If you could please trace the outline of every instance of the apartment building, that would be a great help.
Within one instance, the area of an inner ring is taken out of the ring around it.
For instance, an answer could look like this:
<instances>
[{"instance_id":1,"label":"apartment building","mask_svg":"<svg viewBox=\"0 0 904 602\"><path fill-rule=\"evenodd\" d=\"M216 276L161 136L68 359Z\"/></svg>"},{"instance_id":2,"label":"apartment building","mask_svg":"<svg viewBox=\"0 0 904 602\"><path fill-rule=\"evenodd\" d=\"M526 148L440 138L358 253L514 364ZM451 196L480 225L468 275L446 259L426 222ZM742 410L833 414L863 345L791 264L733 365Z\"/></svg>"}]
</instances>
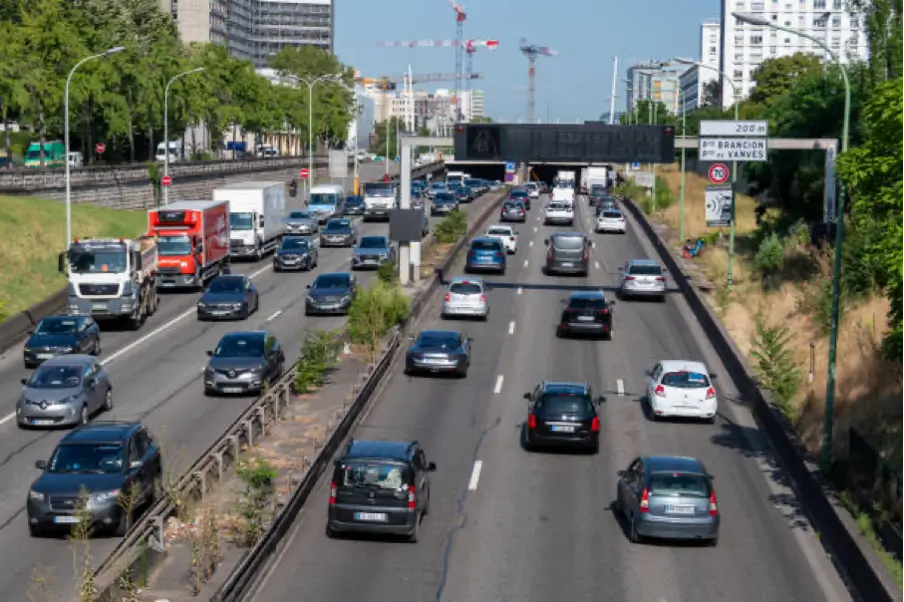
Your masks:
<instances>
[{"instance_id":1,"label":"apartment building","mask_svg":"<svg viewBox=\"0 0 904 602\"><path fill-rule=\"evenodd\" d=\"M400 91L392 92L385 92L374 90L365 93L374 101L374 117L376 121L383 121L393 118L405 119L409 113L412 101L414 102L414 116L417 127L423 125L433 118L439 123L445 121L454 122L455 114L452 91L445 89L438 89L434 92L415 90L413 97ZM470 92L465 91L461 92L463 120L468 121L484 116L484 92L480 90L474 90Z\"/></svg>"},{"instance_id":2,"label":"apartment building","mask_svg":"<svg viewBox=\"0 0 904 602\"><path fill-rule=\"evenodd\" d=\"M721 41L720 70L732 79L741 98L746 97L754 85L751 75L764 60L803 52L818 55L827 63L832 61L830 56L815 43L800 36L770 28L743 23L730 15L734 12L750 14L781 26L804 32L822 41L845 63L866 60L869 52L862 13L850 10L849 0L721 0ZM722 103L725 108L732 106L736 99L731 85L726 82L722 85Z\"/></svg>"},{"instance_id":3,"label":"apartment building","mask_svg":"<svg viewBox=\"0 0 904 602\"><path fill-rule=\"evenodd\" d=\"M679 102L681 95L679 78L680 74L664 61L652 61L651 62L632 65L627 69L626 90L626 111L631 114L635 109L637 102L643 100L650 100L663 103L671 114L677 114L680 108ZM642 122L647 116L639 116Z\"/></svg>"},{"instance_id":4,"label":"apartment building","mask_svg":"<svg viewBox=\"0 0 904 602\"><path fill-rule=\"evenodd\" d=\"M721 28L719 19L707 19L701 25L699 55L697 59L700 63L709 67L692 66L680 74L679 79L680 95L680 108L685 112L690 112L701 106L705 87L708 83L719 80L718 72L721 50L720 34Z\"/></svg>"}]
</instances>

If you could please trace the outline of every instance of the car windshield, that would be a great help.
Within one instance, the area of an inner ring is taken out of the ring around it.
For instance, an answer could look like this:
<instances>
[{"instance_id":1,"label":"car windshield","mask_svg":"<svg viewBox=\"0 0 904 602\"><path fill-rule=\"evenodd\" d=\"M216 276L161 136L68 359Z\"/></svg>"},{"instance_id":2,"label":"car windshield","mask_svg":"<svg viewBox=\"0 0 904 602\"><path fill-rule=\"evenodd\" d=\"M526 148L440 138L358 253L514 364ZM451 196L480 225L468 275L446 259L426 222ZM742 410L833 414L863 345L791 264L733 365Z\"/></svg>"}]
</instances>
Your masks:
<instances>
[{"instance_id":1,"label":"car windshield","mask_svg":"<svg viewBox=\"0 0 904 602\"><path fill-rule=\"evenodd\" d=\"M394 192L392 185L388 183L372 183L370 184L365 184L364 189L364 196L373 197L392 197Z\"/></svg>"},{"instance_id":2,"label":"car windshield","mask_svg":"<svg viewBox=\"0 0 904 602\"><path fill-rule=\"evenodd\" d=\"M230 231L247 231L253 229L253 214L250 212L239 212L235 213L230 213Z\"/></svg>"},{"instance_id":3,"label":"car windshield","mask_svg":"<svg viewBox=\"0 0 904 602\"><path fill-rule=\"evenodd\" d=\"M241 337L233 336L222 339L216 349L213 355L216 357L231 358L258 358L264 356L264 343L263 338L255 337Z\"/></svg>"},{"instance_id":4,"label":"car windshield","mask_svg":"<svg viewBox=\"0 0 904 602\"><path fill-rule=\"evenodd\" d=\"M450 285L450 292L454 294L465 295L474 295L482 293L482 288L479 284L470 282L457 282Z\"/></svg>"},{"instance_id":5,"label":"car windshield","mask_svg":"<svg viewBox=\"0 0 904 602\"><path fill-rule=\"evenodd\" d=\"M553 237L553 244L556 249L567 250L581 250L584 246L584 241L583 237L556 236L557 237Z\"/></svg>"},{"instance_id":6,"label":"car windshield","mask_svg":"<svg viewBox=\"0 0 904 602\"><path fill-rule=\"evenodd\" d=\"M451 193L443 191L436 194L434 198L436 202L454 202L455 199Z\"/></svg>"},{"instance_id":7,"label":"car windshield","mask_svg":"<svg viewBox=\"0 0 904 602\"><path fill-rule=\"evenodd\" d=\"M661 380L661 384L670 387L684 389L690 389L707 388L711 385L709 379L706 374L684 371L672 372L664 374Z\"/></svg>"},{"instance_id":8,"label":"car windshield","mask_svg":"<svg viewBox=\"0 0 904 602\"><path fill-rule=\"evenodd\" d=\"M369 248L367 249L381 248L381 249L386 247L386 240L382 237L363 237L360 239L359 246L361 248Z\"/></svg>"},{"instance_id":9,"label":"car windshield","mask_svg":"<svg viewBox=\"0 0 904 602\"><path fill-rule=\"evenodd\" d=\"M289 213L288 220L300 220L311 219L311 214L307 211L294 211Z\"/></svg>"},{"instance_id":10,"label":"car windshield","mask_svg":"<svg viewBox=\"0 0 904 602\"><path fill-rule=\"evenodd\" d=\"M48 318L41 321L35 331L35 334L47 334L51 335L70 334L77 332L78 328L78 323L76 319L59 317L57 318Z\"/></svg>"},{"instance_id":11,"label":"car windshield","mask_svg":"<svg viewBox=\"0 0 904 602\"><path fill-rule=\"evenodd\" d=\"M338 198L335 194L327 193L312 193L308 201L308 206L333 206L338 202Z\"/></svg>"},{"instance_id":12,"label":"car windshield","mask_svg":"<svg viewBox=\"0 0 904 602\"><path fill-rule=\"evenodd\" d=\"M536 413L543 416L562 416L566 415L582 417L591 416L594 414L594 410L593 405L589 397L582 395L547 394L542 396L535 408Z\"/></svg>"},{"instance_id":13,"label":"car windshield","mask_svg":"<svg viewBox=\"0 0 904 602\"><path fill-rule=\"evenodd\" d=\"M192 250L190 238L186 235L174 235L172 236L159 236L157 240L158 252L158 256L190 256Z\"/></svg>"},{"instance_id":14,"label":"car windshield","mask_svg":"<svg viewBox=\"0 0 904 602\"><path fill-rule=\"evenodd\" d=\"M213 293L222 293L241 292L244 288L244 283L242 278L227 277L229 278L215 278L208 287L207 291Z\"/></svg>"},{"instance_id":15,"label":"car windshield","mask_svg":"<svg viewBox=\"0 0 904 602\"><path fill-rule=\"evenodd\" d=\"M280 249L282 250L305 251L308 249L308 242L303 239L296 239L288 238L283 240Z\"/></svg>"},{"instance_id":16,"label":"car windshield","mask_svg":"<svg viewBox=\"0 0 904 602\"><path fill-rule=\"evenodd\" d=\"M358 205L363 203L363 199L360 197L355 196L351 196L346 199L345 203L347 206L350 205Z\"/></svg>"},{"instance_id":17,"label":"car windshield","mask_svg":"<svg viewBox=\"0 0 904 602\"><path fill-rule=\"evenodd\" d=\"M50 366L44 365L34 372L28 382L28 388L45 389L55 389L74 388L80 386L83 369L79 366Z\"/></svg>"},{"instance_id":18,"label":"car windshield","mask_svg":"<svg viewBox=\"0 0 904 602\"><path fill-rule=\"evenodd\" d=\"M498 241L494 240L480 240L472 242L471 249L473 251L499 251L500 249Z\"/></svg>"},{"instance_id":19,"label":"car windshield","mask_svg":"<svg viewBox=\"0 0 904 602\"><path fill-rule=\"evenodd\" d=\"M126 269L126 252L124 246L103 248L86 249L82 247L74 246L70 255L71 270L76 273L88 274L93 273L123 273Z\"/></svg>"},{"instance_id":20,"label":"car windshield","mask_svg":"<svg viewBox=\"0 0 904 602\"><path fill-rule=\"evenodd\" d=\"M409 471L404 465L395 463L359 460L345 462L342 468L344 486L377 487L382 489L395 490L403 488L410 483Z\"/></svg>"},{"instance_id":21,"label":"car windshield","mask_svg":"<svg viewBox=\"0 0 904 602\"><path fill-rule=\"evenodd\" d=\"M655 496L685 497L694 498L709 498L711 491L711 487L709 481L705 476L696 474L666 473L653 473L650 478L648 489L650 495Z\"/></svg>"},{"instance_id":22,"label":"car windshield","mask_svg":"<svg viewBox=\"0 0 904 602\"><path fill-rule=\"evenodd\" d=\"M617 211L603 211L601 215L605 218L611 218L615 219L620 218L622 217L621 213Z\"/></svg>"},{"instance_id":23,"label":"car windshield","mask_svg":"<svg viewBox=\"0 0 904 602\"><path fill-rule=\"evenodd\" d=\"M460 346L460 341L458 335L437 333L422 333L418 338L418 346L422 348L435 349L441 349L445 350L456 349Z\"/></svg>"},{"instance_id":24,"label":"car windshield","mask_svg":"<svg viewBox=\"0 0 904 602\"><path fill-rule=\"evenodd\" d=\"M629 272L632 275L636 275L657 276L661 275L661 266L657 265L631 265Z\"/></svg>"},{"instance_id":25,"label":"car windshield","mask_svg":"<svg viewBox=\"0 0 904 602\"><path fill-rule=\"evenodd\" d=\"M513 234L509 229L505 228L490 228L487 232L488 235L495 236L510 236Z\"/></svg>"},{"instance_id":26,"label":"car windshield","mask_svg":"<svg viewBox=\"0 0 904 602\"><path fill-rule=\"evenodd\" d=\"M47 471L51 473L94 473L103 474L118 473L122 471L124 460L124 450L122 445L118 443L63 443L57 447L48 465Z\"/></svg>"},{"instance_id":27,"label":"car windshield","mask_svg":"<svg viewBox=\"0 0 904 602\"><path fill-rule=\"evenodd\" d=\"M318 289L347 288L350 284L350 278L345 275L324 275L318 277L313 284L311 288Z\"/></svg>"},{"instance_id":28,"label":"car windshield","mask_svg":"<svg viewBox=\"0 0 904 602\"><path fill-rule=\"evenodd\" d=\"M521 190L516 190L510 192L509 196L513 198L521 197L525 197L529 194L525 191Z\"/></svg>"},{"instance_id":29,"label":"car windshield","mask_svg":"<svg viewBox=\"0 0 904 602\"><path fill-rule=\"evenodd\" d=\"M570 300L569 304L569 308L572 309L584 310L589 309L597 310L606 308L606 301L602 298L575 297Z\"/></svg>"}]
</instances>

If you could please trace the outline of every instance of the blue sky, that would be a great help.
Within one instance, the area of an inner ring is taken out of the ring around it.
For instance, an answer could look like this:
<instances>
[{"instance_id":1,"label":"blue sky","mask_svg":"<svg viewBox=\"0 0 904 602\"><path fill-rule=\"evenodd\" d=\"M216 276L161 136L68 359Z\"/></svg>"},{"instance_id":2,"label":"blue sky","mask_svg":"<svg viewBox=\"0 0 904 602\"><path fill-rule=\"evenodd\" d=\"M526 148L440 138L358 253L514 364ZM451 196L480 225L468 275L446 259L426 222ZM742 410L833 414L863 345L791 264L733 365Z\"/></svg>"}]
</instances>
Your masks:
<instances>
[{"instance_id":1,"label":"blue sky","mask_svg":"<svg viewBox=\"0 0 904 602\"><path fill-rule=\"evenodd\" d=\"M556 49L559 56L538 58L536 108L538 118L544 121L548 111L551 120L571 121L597 118L608 109L614 56L619 56L619 80L624 79L628 65L637 61L685 56L699 57L699 24L705 19L719 16L719 0L561 0L557 2L533 0L460 0L468 15L463 35L467 39L499 39L499 49L493 52L479 51L474 55L474 70L485 77L474 82L474 87L485 91L486 115L505 123L527 118L528 60L517 50L522 36L531 43ZM450 48L380 48L376 43L388 40L451 39L455 37L455 14L448 0L390 0L362 5L353 0L336 0L336 52L342 61L361 71L364 76L401 75L410 64L414 73L450 73L454 71L454 51ZM615 106L620 110L624 107L624 83L619 84ZM454 87L452 82L431 87Z\"/></svg>"}]
</instances>

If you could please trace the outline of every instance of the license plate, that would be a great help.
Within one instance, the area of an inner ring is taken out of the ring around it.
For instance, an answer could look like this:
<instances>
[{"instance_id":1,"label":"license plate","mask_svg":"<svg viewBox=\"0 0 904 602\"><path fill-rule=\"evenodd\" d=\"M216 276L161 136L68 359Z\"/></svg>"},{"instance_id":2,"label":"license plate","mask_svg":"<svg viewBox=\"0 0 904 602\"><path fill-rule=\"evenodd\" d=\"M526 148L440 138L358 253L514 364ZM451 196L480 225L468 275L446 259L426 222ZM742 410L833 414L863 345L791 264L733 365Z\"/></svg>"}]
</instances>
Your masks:
<instances>
[{"instance_id":1,"label":"license plate","mask_svg":"<svg viewBox=\"0 0 904 602\"><path fill-rule=\"evenodd\" d=\"M43 353L35 355L38 359L45 360L50 359L54 357L53 354L49 353Z\"/></svg>"},{"instance_id":2,"label":"license plate","mask_svg":"<svg viewBox=\"0 0 904 602\"><path fill-rule=\"evenodd\" d=\"M574 265L573 263L569 262L564 262L560 265L562 265L562 267L573 267Z\"/></svg>"},{"instance_id":3,"label":"license plate","mask_svg":"<svg viewBox=\"0 0 904 602\"><path fill-rule=\"evenodd\" d=\"M386 522L388 517L386 513L378 513L360 512L356 512L354 516L356 521L379 522Z\"/></svg>"},{"instance_id":4,"label":"license plate","mask_svg":"<svg viewBox=\"0 0 904 602\"><path fill-rule=\"evenodd\" d=\"M677 506L667 505L666 508L667 513L676 514L694 514L694 506Z\"/></svg>"},{"instance_id":5,"label":"license plate","mask_svg":"<svg viewBox=\"0 0 904 602\"><path fill-rule=\"evenodd\" d=\"M581 322L591 322L595 319L594 318L590 316L580 316L576 319Z\"/></svg>"},{"instance_id":6,"label":"license plate","mask_svg":"<svg viewBox=\"0 0 904 602\"><path fill-rule=\"evenodd\" d=\"M105 303L93 303L92 306L92 310L99 311L103 311L107 309L107 304Z\"/></svg>"},{"instance_id":7,"label":"license plate","mask_svg":"<svg viewBox=\"0 0 904 602\"><path fill-rule=\"evenodd\" d=\"M53 521L56 524L76 524L80 522L79 517L75 516L54 516Z\"/></svg>"},{"instance_id":8,"label":"license plate","mask_svg":"<svg viewBox=\"0 0 904 602\"><path fill-rule=\"evenodd\" d=\"M555 425L550 425L550 431L554 432L571 433L575 432L575 426Z\"/></svg>"},{"instance_id":9,"label":"license plate","mask_svg":"<svg viewBox=\"0 0 904 602\"><path fill-rule=\"evenodd\" d=\"M442 364L446 361L442 359L431 358L428 358L423 360L425 364L434 365L438 365Z\"/></svg>"},{"instance_id":10,"label":"license plate","mask_svg":"<svg viewBox=\"0 0 904 602\"><path fill-rule=\"evenodd\" d=\"M222 390L225 393L242 393L243 389L240 387L223 387Z\"/></svg>"},{"instance_id":11,"label":"license plate","mask_svg":"<svg viewBox=\"0 0 904 602\"><path fill-rule=\"evenodd\" d=\"M32 424L36 426L51 426L55 424L53 420L41 419L33 419Z\"/></svg>"}]
</instances>

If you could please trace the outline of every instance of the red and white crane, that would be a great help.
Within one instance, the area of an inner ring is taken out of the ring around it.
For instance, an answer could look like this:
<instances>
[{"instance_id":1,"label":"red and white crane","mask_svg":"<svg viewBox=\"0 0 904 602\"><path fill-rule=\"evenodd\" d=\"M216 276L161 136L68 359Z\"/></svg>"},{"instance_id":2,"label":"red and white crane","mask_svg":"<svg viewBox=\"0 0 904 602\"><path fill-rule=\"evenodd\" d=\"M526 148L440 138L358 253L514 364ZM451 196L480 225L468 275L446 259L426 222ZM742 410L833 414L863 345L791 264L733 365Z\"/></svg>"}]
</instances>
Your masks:
<instances>
[{"instance_id":1,"label":"red and white crane","mask_svg":"<svg viewBox=\"0 0 904 602\"><path fill-rule=\"evenodd\" d=\"M454 0L449 0L456 15L456 28L455 65L455 71L457 78L455 94L456 100L456 122L460 122L462 118L461 102L458 99L462 88L463 70L462 60L463 48L461 44L464 38L463 29L463 25L467 18L467 12Z\"/></svg>"},{"instance_id":2,"label":"red and white crane","mask_svg":"<svg viewBox=\"0 0 904 602\"><path fill-rule=\"evenodd\" d=\"M528 106L528 123L532 124L536 122L535 111L535 94L536 88L535 83L536 65L536 61L539 56L553 57L557 55L556 51L548 47L529 44L526 39L522 39L519 49L529 60L529 69Z\"/></svg>"}]
</instances>

